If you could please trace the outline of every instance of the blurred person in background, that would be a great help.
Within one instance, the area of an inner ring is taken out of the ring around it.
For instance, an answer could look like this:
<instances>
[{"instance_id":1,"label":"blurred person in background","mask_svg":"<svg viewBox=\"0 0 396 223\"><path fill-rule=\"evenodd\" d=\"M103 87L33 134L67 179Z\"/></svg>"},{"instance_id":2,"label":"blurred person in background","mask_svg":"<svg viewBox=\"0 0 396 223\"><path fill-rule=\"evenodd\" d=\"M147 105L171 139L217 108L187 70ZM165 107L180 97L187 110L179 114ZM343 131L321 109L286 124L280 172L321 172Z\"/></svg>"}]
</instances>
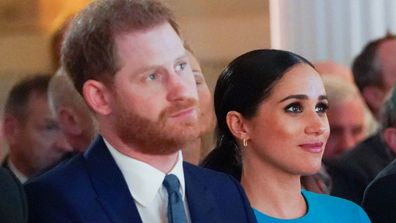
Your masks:
<instances>
[{"instance_id":1,"label":"blurred person in background","mask_svg":"<svg viewBox=\"0 0 396 223\"><path fill-rule=\"evenodd\" d=\"M12 171L23 184L29 178L41 173L55 165L72 151L71 147L60 128L56 119L49 109L48 102L47 92L50 76L42 74L30 76L21 80L13 86L6 101L4 115L4 122L3 127L5 137L9 147L9 151L2 165Z\"/></svg>"},{"instance_id":2,"label":"blurred person in background","mask_svg":"<svg viewBox=\"0 0 396 223\"><path fill-rule=\"evenodd\" d=\"M354 84L354 80L352 72L349 68L341 64L333 62L334 61L321 61L313 64L318 73L322 76L336 76L341 79L349 82Z\"/></svg>"},{"instance_id":3,"label":"blurred person in background","mask_svg":"<svg viewBox=\"0 0 396 223\"><path fill-rule=\"evenodd\" d=\"M332 178L333 182L331 193L333 195L348 199L358 204L360 204L363 198L364 191L367 186L376 176L381 170L396 158L396 147L393 142L394 137L390 137L393 135L395 126L393 120L396 113L396 109L393 105L396 96L392 96L392 98L386 102L380 113L380 127L376 133L358 144L352 149L336 159L326 162L326 166Z\"/></svg>"},{"instance_id":4,"label":"blurred person in background","mask_svg":"<svg viewBox=\"0 0 396 223\"><path fill-rule=\"evenodd\" d=\"M396 186L396 160L390 161L391 163L381 170L372 182L368 186L365 190L362 205L366 211L373 223L392 223L396 222L396 214L395 210L396 204L396 194L395 190ZM389 149L388 152L393 154L395 158L396 150L396 91L394 88L391 97L385 102L381 115L381 126L382 138ZM371 159L367 159L367 163L371 163Z\"/></svg>"},{"instance_id":5,"label":"blurred person in background","mask_svg":"<svg viewBox=\"0 0 396 223\"><path fill-rule=\"evenodd\" d=\"M75 88L69 77L61 67L54 76L50 80L48 88L48 99L51 110L58 121L59 126L64 133L68 142L76 153L83 152L87 149L89 145L97 133L96 124L88 107L82 97Z\"/></svg>"},{"instance_id":6,"label":"blurred person in background","mask_svg":"<svg viewBox=\"0 0 396 223\"><path fill-rule=\"evenodd\" d=\"M205 145L204 140L207 140L203 137L206 135L212 134L215 126L215 122L213 104L212 96L204 76L200 65L197 59L194 55L190 47L185 45L189 59L190 65L193 72L197 87L198 96L199 102L199 123L201 132L198 138L197 138L187 145L185 147L182 151L184 160L194 164L198 164L201 160L202 151L206 151L212 148L203 148Z\"/></svg>"},{"instance_id":7,"label":"blurred person in background","mask_svg":"<svg viewBox=\"0 0 396 223\"><path fill-rule=\"evenodd\" d=\"M373 116L378 120L379 118L379 112L385 97L396 82L396 65L395 61L396 55L396 36L388 33L386 36L372 41L368 43L354 60L352 67L352 70L355 82Z\"/></svg>"},{"instance_id":8,"label":"blurred person in background","mask_svg":"<svg viewBox=\"0 0 396 223\"><path fill-rule=\"evenodd\" d=\"M336 76L330 75L324 75L322 77L330 105L327 114L331 132L324 153L324 159L332 159L342 154L349 149L351 149L358 143L367 137L368 130L367 126L370 118L370 114L357 88L352 82L348 82Z\"/></svg>"}]
</instances>

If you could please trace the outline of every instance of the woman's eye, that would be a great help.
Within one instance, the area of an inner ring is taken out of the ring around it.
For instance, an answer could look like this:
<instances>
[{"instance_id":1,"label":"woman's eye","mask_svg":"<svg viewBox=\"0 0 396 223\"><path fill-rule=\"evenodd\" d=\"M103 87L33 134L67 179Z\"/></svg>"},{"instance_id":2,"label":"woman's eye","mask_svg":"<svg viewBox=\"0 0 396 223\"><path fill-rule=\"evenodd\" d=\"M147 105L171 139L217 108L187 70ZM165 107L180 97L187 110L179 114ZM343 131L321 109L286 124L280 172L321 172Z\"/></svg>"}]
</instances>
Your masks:
<instances>
[{"instance_id":1,"label":"woman's eye","mask_svg":"<svg viewBox=\"0 0 396 223\"><path fill-rule=\"evenodd\" d=\"M324 103L319 103L316 107L315 109L317 113L326 113L328 109L328 104Z\"/></svg>"},{"instance_id":2,"label":"woman's eye","mask_svg":"<svg viewBox=\"0 0 396 223\"><path fill-rule=\"evenodd\" d=\"M293 103L289 105L285 108L286 113L287 112L292 113L301 113L303 110L303 108L301 104L299 103Z\"/></svg>"}]
</instances>

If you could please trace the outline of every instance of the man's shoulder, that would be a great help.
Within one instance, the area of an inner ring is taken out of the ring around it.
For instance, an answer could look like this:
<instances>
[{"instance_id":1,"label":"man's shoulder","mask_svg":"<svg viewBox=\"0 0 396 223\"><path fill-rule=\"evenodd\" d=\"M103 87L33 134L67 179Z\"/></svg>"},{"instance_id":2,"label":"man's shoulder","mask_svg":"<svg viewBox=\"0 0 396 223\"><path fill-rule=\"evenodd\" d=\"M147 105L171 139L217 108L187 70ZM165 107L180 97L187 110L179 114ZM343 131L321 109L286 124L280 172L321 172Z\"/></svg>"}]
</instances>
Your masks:
<instances>
[{"instance_id":1,"label":"man's shoulder","mask_svg":"<svg viewBox=\"0 0 396 223\"><path fill-rule=\"evenodd\" d=\"M374 181L382 179L382 180L386 179L387 180L391 179L391 180L396 180L396 165L396 160L395 160L392 162L381 171L378 174L374 180ZM396 183L396 181L395 181L395 185Z\"/></svg>"},{"instance_id":2,"label":"man's shoulder","mask_svg":"<svg viewBox=\"0 0 396 223\"><path fill-rule=\"evenodd\" d=\"M382 147L384 146L382 142L380 140L378 135L374 135L366 139L358 144L352 149L340 157L340 160L345 161L351 161L358 160L361 158L365 159L369 156L376 155L379 151L378 147Z\"/></svg>"},{"instance_id":3,"label":"man's shoulder","mask_svg":"<svg viewBox=\"0 0 396 223\"><path fill-rule=\"evenodd\" d=\"M56 188L61 189L63 188L67 190L72 188L73 186L78 184L85 180L87 175L84 166L83 159L83 155L77 155L69 160L65 161L52 169L38 176L34 177L27 182L24 186L28 194L33 189L36 193L41 187L44 191L50 188Z\"/></svg>"},{"instance_id":4,"label":"man's shoulder","mask_svg":"<svg viewBox=\"0 0 396 223\"><path fill-rule=\"evenodd\" d=\"M375 169L376 172L378 168L382 169L386 164L390 158L385 144L381 141L379 135L375 135L368 138L362 142L357 145L351 150L347 152L337 159L336 159L331 163L335 166L344 169L355 169L358 171L365 169L370 172L371 169ZM371 162L367 162L368 159Z\"/></svg>"},{"instance_id":5,"label":"man's shoulder","mask_svg":"<svg viewBox=\"0 0 396 223\"><path fill-rule=\"evenodd\" d=\"M396 186L396 161L393 162L383 169L367 187L364 194L364 198L362 203L365 208L369 207L369 209L376 209L380 206L385 207L392 205L392 206L396 205L396 193L394 189Z\"/></svg>"}]
</instances>

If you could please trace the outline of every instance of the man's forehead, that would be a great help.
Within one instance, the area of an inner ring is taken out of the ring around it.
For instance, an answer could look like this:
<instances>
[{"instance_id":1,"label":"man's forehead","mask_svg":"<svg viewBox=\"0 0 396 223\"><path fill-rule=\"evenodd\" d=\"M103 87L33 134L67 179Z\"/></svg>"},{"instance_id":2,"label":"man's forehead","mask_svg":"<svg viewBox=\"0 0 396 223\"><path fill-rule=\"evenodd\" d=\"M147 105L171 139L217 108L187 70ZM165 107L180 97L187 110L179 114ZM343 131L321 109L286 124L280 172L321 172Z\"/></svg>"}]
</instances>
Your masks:
<instances>
[{"instance_id":1,"label":"man's forehead","mask_svg":"<svg viewBox=\"0 0 396 223\"><path fill-rule=\"evenodd\" d=\"M140 67L143 62L152 65L161 65L161 64L176 60L182 57L186 57L186 53L182 41L178 35L168 23L165 23L148 29L137 31L121 33L115 36L117 56L121 66L127 63L137 63Z\"/></svg>"},{"instance_id":2,"label":"man's forehead","mask_svg":"<svg viewBox=\"0 0 396 223\"><path fill-rule=\"evenodd\" d=\"M163 23L149 28L123 32L114 35L115 43L118 51L123 49L119 46L125 46L126 44L139 50L142 46L163 47L168 47L172 46L177 45L183 46L183 41L173 28L169 23Z\"/></svg>"}]
</instances>

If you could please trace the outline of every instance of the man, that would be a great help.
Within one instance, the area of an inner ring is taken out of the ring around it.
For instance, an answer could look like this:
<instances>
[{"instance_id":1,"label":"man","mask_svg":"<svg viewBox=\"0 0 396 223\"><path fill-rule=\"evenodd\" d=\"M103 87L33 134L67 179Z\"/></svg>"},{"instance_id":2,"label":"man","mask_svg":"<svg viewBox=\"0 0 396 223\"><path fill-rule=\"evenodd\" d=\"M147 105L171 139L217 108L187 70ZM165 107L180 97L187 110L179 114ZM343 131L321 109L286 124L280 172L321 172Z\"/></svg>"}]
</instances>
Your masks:
<instances>
[{"instance_id":1,"label":"man","mask_svg":"<svg viewBox=\"0 0 396 223\"><path fill-rule=\"evenodd\" d=\"M369 216L373 223L392 223L396 222L396 213L394 210L396 206L396 194L395 190L396 186L396 162L393 161L381 171L369 185L365 191L362 205ZM393 90L392 96L386 103L384 107L384 119L381 121L384 126L382 131L384 140L394 155L396 152L396 90Z\"/></svg>"},{"instance_id":2,"label":"man","mask_svg":"<svg viewBox=\"0 0 396 223\"><path fill-rule=\"evenodd\" d=\"M199 132L197 108L197 92L194 79L183 44L177 33L170 24L173 20L170 11L157 1L151 0L98 0L93 2L79 14L69 30L62 48L62 63L71 77L78 91L83 94L85 100L93 112L98 124L100 135L86 152L31 182L25 187L31 207L28 221L41 223L52 222L98 222L102 223L113 222L255 222L250 206L239 184L229 176L196 167L182 161L181 148L188 142L198 136Z\"/></svg>"},{"instance_id":3,"label":"man","mask_svg":"<svg viewBox=\"0 0 396 223\"><path fill-rule=\"evenodd\" d=\"M393 142L396 138L392 137L396 126L396 122L392 122L396 113L395 107L391 104L396 102L396 96L394 93L392 97L386 104L380 118L381 124L378 132L357 145L356 147L333 162L326 162L333 180L332 195L339 196L351 200L358 204L360 204L363 198L364 191L367 186L376 176L381 170L396 158L396 146L393 146Z\"/></svg>"},{"instance_id":4,"label":"man","mask_svg":"<svg viewBox=\"0 0 396 223\"><path fill-rule=\"evenodd\" d=\"M17 176L22 184L28 179L45 171L57 164L65 156L72 151L71 147L67 142L55 118L52 114L49 109L47 98L47 89L50 75L36 75L24 79L17 83L11 90L5 104L4 122L3 126L4 130L4 134L9 147L9 153L2 165L10 170Z\"/></svg>"},{"instance_id":5,"label":"man","mask_svg":"<svg viewBox=\"0 0 396 223\"><path fill-rule=\"evenodd\" d=\"M368 114L369 112L358 90L353 83L346 82L338 77L328 75L323 77L323 80L330 106L327 112L331 133L326 145L324 155L324 159L333 159L341 155L348 150L352 149L359 142L366 138L367 134L367 126Z\"/></svg>"},{"instance_id":6,"label":"man","mask_svg":"<svg viewBox=\"0 0 396 223\"><path fill-rule=\"evenodd\" d=\"M381 106L385 97L395 83L396 79L396 63L393 61L396 56L396 36L388 34L384 37L373 41L367 44L360 54L354 59L352 70L355 82L359 89L365 101L375 118L378 119Z\"/></svg>"},{"instance_id":7,"label":"man","mask_svg":"<svg viewBox=\"0 0 396 223\"><path fill-rule=\"evenodd\" d=\"M51 110L59 122L59 126L64 133L67 140L73 148L75 152L84 152L93 140L97 131L95 125L94 120L90 111L84 100L74 87L72 82L63 69L61 67L54 76L50 80L48 88L48 99Z\"/></svg>"}]
</instances>

